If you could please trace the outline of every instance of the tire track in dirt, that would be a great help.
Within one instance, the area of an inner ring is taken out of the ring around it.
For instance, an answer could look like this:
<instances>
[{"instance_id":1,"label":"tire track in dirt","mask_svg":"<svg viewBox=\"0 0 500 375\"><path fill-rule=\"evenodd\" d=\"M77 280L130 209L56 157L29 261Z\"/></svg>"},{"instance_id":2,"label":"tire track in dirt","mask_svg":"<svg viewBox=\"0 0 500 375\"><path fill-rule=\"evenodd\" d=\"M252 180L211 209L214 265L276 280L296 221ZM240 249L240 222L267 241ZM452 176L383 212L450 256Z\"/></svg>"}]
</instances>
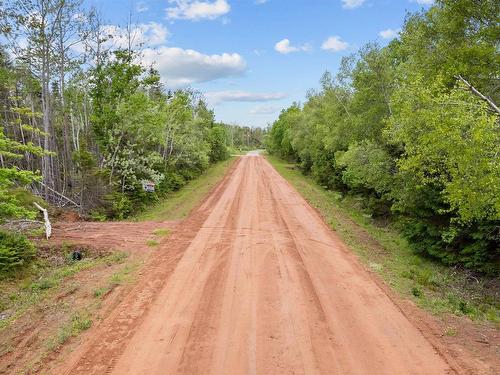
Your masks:
<instances>
[{"instance_id":1,"label":"tire track in dirt","mask_svg":"<svg viewBox=\"0 0 500 375\"><path fill-rule=\"evenodd\" d=\"M237 160L220 183L216 185L210 195L193 211L192 215L183 222L181 226L176 226L175 230L167 240L163 240L161 244L162 251L156 253L141 273L145 275L124 299L116 309L98 326L91 329L96 332L76 351L60 365L56 365L50 372L56 374L96 374L111 373L120 355L125 349L129 339L133 336L158 294L169 278L186 249L196 235L210 213L210 208L213 203L219 200L226 188L226 184L238 170L238 166L241 160Z\"/></svg>"},{"instance_id":2,"label":"tire track in dirt","mask_svg":"<svg viewBox=\"0 0 500 375\"><path fill-rule=\"evenodd\" d=\"M101 374L105 371L115 374L384 374L454 374L452 369L377 285L340 240L331 232L318 215L262 157L247 156L242 158L224 181L187 221L180 224L171 241L161 244L161 251L138 286L109 319L94 331L93 337L65 368L68 374Z\"/></svg>"}]
</instances>

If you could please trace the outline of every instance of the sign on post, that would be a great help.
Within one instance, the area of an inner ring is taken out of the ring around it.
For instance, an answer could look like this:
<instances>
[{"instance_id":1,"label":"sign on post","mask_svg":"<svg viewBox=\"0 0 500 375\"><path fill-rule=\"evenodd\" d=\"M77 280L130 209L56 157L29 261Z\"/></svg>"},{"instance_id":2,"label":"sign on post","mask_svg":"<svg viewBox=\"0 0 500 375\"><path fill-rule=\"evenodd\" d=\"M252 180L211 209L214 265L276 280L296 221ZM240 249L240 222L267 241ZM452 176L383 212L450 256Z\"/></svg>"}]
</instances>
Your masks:
<instances>
[{"instance_id":1,"label":"sign on post","mask_svg":"<svg viewBox=\"0 0 500 375\"><path fill-rule=\"evenodd\" d=\"M142 186L144 191L149 192L155 192L155 183L151 181L142 181Z\"/></svg>"}]
</instances>

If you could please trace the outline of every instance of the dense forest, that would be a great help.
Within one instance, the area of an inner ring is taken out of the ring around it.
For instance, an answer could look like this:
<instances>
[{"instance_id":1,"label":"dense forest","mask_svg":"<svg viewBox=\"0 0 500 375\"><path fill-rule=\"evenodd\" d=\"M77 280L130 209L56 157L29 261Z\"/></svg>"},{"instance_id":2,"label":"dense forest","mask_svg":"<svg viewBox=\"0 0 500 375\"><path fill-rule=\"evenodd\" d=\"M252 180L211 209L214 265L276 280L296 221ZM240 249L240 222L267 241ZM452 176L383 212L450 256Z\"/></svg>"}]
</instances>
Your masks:
<instances>
[{"instance_id":1,"label":"dense forest","mask_svg":"<svg viewBox=\"0 0 500 375\"><path fill-rule=\"evenodd\" d=\"M323 187L359 197L365 209L374 217L389 217L418 252L438 259L447 264L459 264L485 272L498 272L500 259L500 110L497 105L500 101L500 63L498 50L500 3L494 0L438 0L435 5L424 11L408 15L398 37L384 47L372 42L363 47L354 55L344 58L336 75L326 72L321 79L321 89L309 91L305 104L295 104L283 111L269 130L266 142L269 152L298 163L303 172L312 175Z\"/></svg>"},{"instance_id":2,"label":"dense forest","mask_svg":"<svg viewBox=\"0 0 500 375\"><path fill-rule=\"evenodd\" d=\"M260 147L263 136L263 130L216 123L213 110L208 109L201 93L188 89L169 89L162 84L158 72L151 66L141 65L141 44L134 41L133 25L127 25L124 40L114 41L107 31L101 16L94 10L83 9L81 0L11 0L0 4L0 107L1 114L0 149L0 224L11 229L21 228L23 223L36 218L37 210L32 204L35 199L39 204L71 208L94 219L122 219L169 192L178 189L213 164L229 157L231 152ZM0 235L0 268L9 269L26 261L33 254L24 237L3 231ZM155 193L143 191L143 181L155 183Z\"/></svg>"}]
</instances>

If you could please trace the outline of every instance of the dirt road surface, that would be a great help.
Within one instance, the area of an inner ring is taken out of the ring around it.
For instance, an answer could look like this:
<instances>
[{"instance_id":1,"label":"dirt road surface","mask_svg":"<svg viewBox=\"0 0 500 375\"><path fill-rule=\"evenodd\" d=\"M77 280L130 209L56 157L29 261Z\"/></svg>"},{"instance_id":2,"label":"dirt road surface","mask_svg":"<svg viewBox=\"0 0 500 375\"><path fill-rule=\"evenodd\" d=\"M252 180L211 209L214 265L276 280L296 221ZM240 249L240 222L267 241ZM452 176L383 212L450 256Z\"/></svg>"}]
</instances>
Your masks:
<instances>
[{"instance_id":1,"label":"dirt road surface","mask_svg":"<svg viewBox=\"0 0 500 375\"><path fill-rule=\"evenodd\" d=\"M455 372L361 266L351 252L325 224L315 210L259 155L248 155L240 159L223 182L186 222L179 225L171 238L162 244L157 258L148 266L135 289L104 322L94 329L81 347L53 373L82 374L260 374L449 374Z\"/></svg>"}]
</instances>

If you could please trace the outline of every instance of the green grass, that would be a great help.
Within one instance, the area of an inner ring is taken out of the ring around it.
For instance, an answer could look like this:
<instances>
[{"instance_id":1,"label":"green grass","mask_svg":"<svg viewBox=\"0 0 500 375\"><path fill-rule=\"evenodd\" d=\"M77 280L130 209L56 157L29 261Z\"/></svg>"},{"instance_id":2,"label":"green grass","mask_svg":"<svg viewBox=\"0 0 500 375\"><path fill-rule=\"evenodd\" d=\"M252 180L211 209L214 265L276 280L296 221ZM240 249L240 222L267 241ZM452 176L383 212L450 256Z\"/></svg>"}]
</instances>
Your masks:
<instances>
[{"instance_id":1,"label":"green grass","mask_svg":"<svg viewBox=\"0 0 500 375\"><path fill-rule=\"evenodd\" d=\"M48 341L47 349L51 351L55 350L59 348L71 338L76 337L82 332L88 329L92 326L92 318L90 313L86 311L80 311L75 313L70 317L69 321L62 325L56 335Z\"/></svg>"},{"instance_id":2,"label":"green grass","mask_svg":"<svg viewBox=\"0 0 500 375\"><path fill-rule=\"evenodd\" d=\"M144 211L132 217L131 220L136 221L147 221L152 220L159 221L178 220L186 218L191 210L199 204L208 193L223 177L235 160L235 157L232 157L227 160L216 164L212 166L197 178L191 181L179 190L170 194L160 202L148 208Z\"/></svg>"},{"instance_id":3,"label":"green grass","mask_svg":"<svg viewBox=\"0 0 500 375\"><path fill-rule=\"evenodd\" d=\"M120 263L128 256L125 252L117 251L106 256L98 258L85 258L80 261L73 261L69 260L64 264L58 267L33 264L34 270L23 279L7 280L0 281L0 311L8 310L12 312L6 319L0 320L0 330L6 327L17 318L26 312L29 308L42 302L54 292L61 288L65 288L69 294L75 287L66 283L69 278L79 272L105 264L109 265Z\"/></svg>"},{"instance_id":4,"label":"green grass","mask_svg":"<svg viewBox=\"0 0 500 375\"><path fill-rule=\"evenodd\" d=\"M153 231L152 234L159 237L165 237L169 235L170 233L170 229L166 228L160 228Z\"/></svg>"},{"instance_id":5,"label":"green grass","mask_svg":"<svg viewBox=\"0 0 500 375\"><path fill-rule=\"evenodd\" d=\"M159 245L159 242L155 240L151 239L149 240L147 240L146 243L149 247L155 247Z\"/></svg>"},{"instance_id":6,"label":"green grass","mask_svg":"<svg viewBox=\"0 0 500 375\"><path fill-rule=\"evenodd\" d=\"M93 294L95 298L102 299L117 286L132 282L134 278L133 276L135 271L139 268L139 263L135 262L136 263L127 264L117 271L111 275L105 286L95 289Z\"/></svg>"},{"instance_id":7,"label":"green grass","mask_svg":"<svg viewBox=\"0 0 500 375\"><path fill-rule=\"evenodd\" d=\"M403 296L412 299L421 307L435 314L450 313L457 315L465 315L474 320L487 320L500 324L500 303L496 295L498 291L491 287L496 284L493 279L473 277L467 270L445 266L431 259L422 257L414 253L407 242L395 228L375 222L368 213L362 210L359 199L349 196L343 197L340 193L327 190L317 184L311 177L303 175L295 166L273 156L267 155L267 159L285 179L289 181L304 198L321 213L324 219L342 238L358 256L364 264L380 275L386 283Z\"/></svg>"}]
</instances>

